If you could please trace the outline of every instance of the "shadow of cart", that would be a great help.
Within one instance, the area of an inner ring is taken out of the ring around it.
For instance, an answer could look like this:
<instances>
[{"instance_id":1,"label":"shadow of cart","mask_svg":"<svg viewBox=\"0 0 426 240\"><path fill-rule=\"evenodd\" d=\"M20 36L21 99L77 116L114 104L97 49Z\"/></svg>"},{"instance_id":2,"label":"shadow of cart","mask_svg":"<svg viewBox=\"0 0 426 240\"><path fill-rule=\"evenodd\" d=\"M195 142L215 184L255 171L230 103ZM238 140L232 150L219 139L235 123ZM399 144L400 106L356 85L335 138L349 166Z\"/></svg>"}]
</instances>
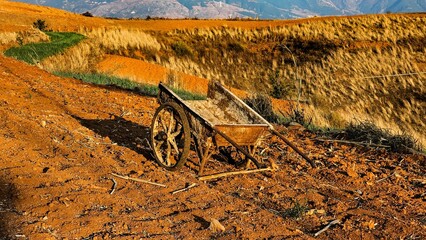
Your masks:
<instances>
[{"instance_id":1,"label":"shadow of cart","mask_svg":"<svg viewBox=\"0 0 426 240\"><path fill-rule=\"evenodd\" d=\"M19 214L15 207L15 203L17 199L18 194L14 184L6 182L4 177L0 176L0 239L12 239L18 234L17 225ZM0 169L1 172L5 169Z\"/></svg>"},{"instance_id":2,"label":"shadow of cart","mask_svg":"<svg viewBox=\"0 0 426 240\"><path fill-rule=\"evenodd\" d=\"M141 125L125 119L119 116L114 116L110 119L84 119L77 116L72 116L76 119L84 126L99 135L103 137L107 137L114 143L120 146L125 147L143 155L147 159L154 160L151 152L151 148L149 143L150 129L149 127Z\"/></svg>"}]
</instances>

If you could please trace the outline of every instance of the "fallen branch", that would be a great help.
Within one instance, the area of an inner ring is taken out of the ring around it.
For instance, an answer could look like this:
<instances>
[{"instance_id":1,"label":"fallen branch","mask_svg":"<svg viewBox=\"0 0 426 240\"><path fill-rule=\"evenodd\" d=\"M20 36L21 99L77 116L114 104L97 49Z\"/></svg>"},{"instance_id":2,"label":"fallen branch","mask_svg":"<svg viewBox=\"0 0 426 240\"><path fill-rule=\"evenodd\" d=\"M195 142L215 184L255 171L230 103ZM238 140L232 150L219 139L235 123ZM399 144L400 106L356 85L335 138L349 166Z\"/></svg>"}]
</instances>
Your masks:
<instances>
[{"instance_id":1,"label":"fallen branch","mask_svg":"<svg viewBox=\"0 0 426 240\"><path fill-rule=\"evenodd\" d=\"M405 148L413 154L418 154L419 155L426 156L426 154L422 152L416 150L412 148L408 147L404 145L403 145Z\"/></svg>"},{"instance_id":2,"label":"fallen branch","mask_svg":"<svg viewBox=\"0 0 426 240\"><path fill-rule=\"evenodd\" d=\"M324 142L333 142L342 143L358 145L360 146L375 147L390 148L391 146L379 144L369 143L359 142L343 140L325 139L315 138L313 140Z\"/></svg>"},{"instance_id":3,"label":"fallen branch","mask_svg":"<svg viewBox=\"0 0 426 240\"><path fill-rule=\"evenodd\" d=\"M330 228L332 226L336 224L339 224L340 222L340 220L338 219L331 221L329 224L322 229L316 233L315 232L314 237L316 237L320 234L324 232Z\"/></svg>"},{"instance_id":4,"label":"fallen branch","mask_svg":"<svg viewBox=\"0 0 426 240\"><path fill-rule=\"evenodd\" d=\"M426 179L412 179L411 181L418 184L422 185L426 185Z\"/></svg>"},{"instance_id":5,"label":"fallen branch","mask_svg":"<svg viewBox=\"0 0 426 240\"><path fill-rule=\"evenodd\" d=\"M377 180L376 183L378 183L390 178L391 177L395 175L395 172L390 175L381 179Z\"/></svg>"},{"instance_id":6,"label":"fallen branch","mask_svg":"<svg viewBox=\"0 0 426 240\"><path fill-rule=\"evenodd\" d=\"M187 187L177 190L173 191L172 194L175 194L181 192L186 191L198 185L195 183L193 183Z\"/></svg>"},{"instance_id":7,"label":"fallen branch","mask_svg":"<svg viewBox=\"0 0 426 240\"><path fill-rule=\"evenodd\" d=\"M162 187L168 187L165 185L161 184L148 181L140 179L130 177L126 176L123 176L113 173L110 174L119 178L125 179L126 180L130 180L143 183L149 184Z\"/></svg>"},{"instance_id":8,"label":"fallen branch","mask_svg":"<svg viewBox=\"0 0 426 240\"><path fill-rule=\"evenodd\" d=\"M115 192L117 184L117 183L114 178L111 179L113 182L112 190L110 192L111 195Z\"/></svg>"},{"instance_id":9,"label":"fallen branch","mask_svg":"<svg viewBox=\"0 0 426 240\"><path fill-rule=\"evenodd\" d=\"M245 170L232 172L228 172L216 174L203 176L198 178L201 181L209 180L218 178L223 177L234 175L242 174L246 174L260 172L267 171L271 171L272 169L268 167L268 168L257 169L251 170Z\"/></svg>"}]
</instances>

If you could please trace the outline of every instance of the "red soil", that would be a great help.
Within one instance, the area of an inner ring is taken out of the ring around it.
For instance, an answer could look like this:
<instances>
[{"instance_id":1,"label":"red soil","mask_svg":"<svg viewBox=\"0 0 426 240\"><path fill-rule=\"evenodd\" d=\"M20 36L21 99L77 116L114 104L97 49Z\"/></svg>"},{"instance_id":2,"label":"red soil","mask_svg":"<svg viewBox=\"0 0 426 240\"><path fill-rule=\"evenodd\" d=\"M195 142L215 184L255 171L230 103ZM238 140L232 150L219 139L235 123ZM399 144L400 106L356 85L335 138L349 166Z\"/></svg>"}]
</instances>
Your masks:
<instances>
[{"instance_id":1,"label":"red soil","mask_svg":"<svg viewBox=\"0 0 426 240\"><path fill-rule=\"evenodd\" d=\"M425 168L426 158L418 156L395 154L343 144L315 142L313 135L305 132L289 132L287 137L319 163L319 167L314 169L276 138L265 141L271 149L266 151L269 158L274 158L281 169L273 173L234 176L209 182L201 182L196 179L197 160L193 151L186 166L179 172L168 172L154 163L146 141L152 116L157 107L156 100L124 91L84 84L76 80L55 77L39 69L17 61L0 57L0 185L0 231L4 238L26 237L32 239L117 238L130 239L144 237L162 239L166 238L223 239L248 238L253 239L266 238L281 239L286 237L308 239L334 219L339 219L340 223L321 234L320 238L339 239L367 239L426 238ZM230 163L212 159L206 167L211 172L235 170ZM110 174L115 173L165 184L166 188L128 181L115 177ZM296 202L311 210L297 218L291 216L291 210ZM214 233L208 228L211 218L217 219L226 229L221 233ZM198 187L174 195L170 192L195 182ZM113 178L118 183L112 195Z\"/></svg>"}]
</instances>

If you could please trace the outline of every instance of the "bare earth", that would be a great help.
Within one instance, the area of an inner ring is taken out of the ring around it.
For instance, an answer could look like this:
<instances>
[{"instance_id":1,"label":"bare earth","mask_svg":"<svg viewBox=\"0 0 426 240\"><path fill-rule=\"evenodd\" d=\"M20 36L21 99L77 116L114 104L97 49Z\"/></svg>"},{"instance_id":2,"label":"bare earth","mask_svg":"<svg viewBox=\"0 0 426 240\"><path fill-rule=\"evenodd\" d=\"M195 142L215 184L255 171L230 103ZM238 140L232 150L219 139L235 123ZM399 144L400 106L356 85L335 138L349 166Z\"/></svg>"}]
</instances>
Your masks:
<instances>
[{"instance_id":1,"label":"bare earth","mask_svg":"<svg viewBox=\"0 0 426 240\"><path fill-rule=\"evenodd\" d=\"M348 145L313 141L314 135L304 132L288 132L287 137L319 163L319 168L313 169L300 157L275 138L268 141L273 150L268 152L281 168L275 173L242 175L202 183L196 179L197 160L193 151L186 166L179 172L167 172L155 163L150 153L147 141L151 119L157 106L156 99L114 89L88 85L73 79L58 78L39 69L11 59L0 58L0 239L89 239L180 238L205 239L214 238L227 239L244 238L253 239L268 238L275 239L292 238L309 239L333 220L340 221L317 237L332 239L417 239L426 238L425 157L390 153ZM229 163L212 159L207 167L211 173L236 169ZM168 187L154 186L113 177L111 173L163 183ZM209 227L212 218L217 219L225 228L224 232L214 233ZM290 215L296 203L306 207L307 212L298 218ZM196 182L196 188L175 194L171 192ZM114 192L110 195L115 179L117 184Z\"/></svg>"}]
</instances>

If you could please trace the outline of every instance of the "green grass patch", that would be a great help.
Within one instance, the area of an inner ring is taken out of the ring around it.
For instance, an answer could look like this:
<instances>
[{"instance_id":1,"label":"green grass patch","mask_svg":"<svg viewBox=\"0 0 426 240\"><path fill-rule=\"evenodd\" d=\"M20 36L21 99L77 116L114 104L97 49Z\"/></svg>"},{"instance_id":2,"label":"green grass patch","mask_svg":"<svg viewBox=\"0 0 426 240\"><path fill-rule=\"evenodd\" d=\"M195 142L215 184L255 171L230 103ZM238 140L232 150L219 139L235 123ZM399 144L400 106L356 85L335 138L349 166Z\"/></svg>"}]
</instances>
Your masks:
<instances>
[{"instance_id":1,"label":"green grass patch","mask_svg":"<svg viewBox=\"0 0 426 240\"><path fill-rule=\"evenodd\" d=\"M121 78L107 75L103 74L91 73L83 73L61 72L55 72L54 74L61 77L65 77L78 79L84 82L99 85L114 86L123 89L134 91L146 96L157 96L159 90L157 85L145 84L137 83L125 78ZM206 96L189 92L184 90L171 88L173 91L184 100L205 100Z\"/></svg>"},{"instance_id":2,"label":"green grass patch","mask_svg":"<svg viewBox=\"0 0 426 240\"><path fill-rule=\"evenodd\" d=\"M47 57L62 53L65 49L75 45L85 38L85 36L76 33L68 32L45 32L50 38L50 42L34 43L28 44L18 47L14 47L9 49L4 52L5 56L12 57L26 62L30 64L33 64L42 60Z\"/></svg>"},{"instance_id":3,"label":"green grass patch","mask_svg":"<svg viewBox=\"0 0 426 240\"><path fill-rule=\"evenodd\" d=\"M282 213L283 217L290 218L298 219L302 217L309 209L309 208L307 205L299 203L297 200L296 202L294 202L291 208L287 209Z\"/></svg>"}]
</instances>

